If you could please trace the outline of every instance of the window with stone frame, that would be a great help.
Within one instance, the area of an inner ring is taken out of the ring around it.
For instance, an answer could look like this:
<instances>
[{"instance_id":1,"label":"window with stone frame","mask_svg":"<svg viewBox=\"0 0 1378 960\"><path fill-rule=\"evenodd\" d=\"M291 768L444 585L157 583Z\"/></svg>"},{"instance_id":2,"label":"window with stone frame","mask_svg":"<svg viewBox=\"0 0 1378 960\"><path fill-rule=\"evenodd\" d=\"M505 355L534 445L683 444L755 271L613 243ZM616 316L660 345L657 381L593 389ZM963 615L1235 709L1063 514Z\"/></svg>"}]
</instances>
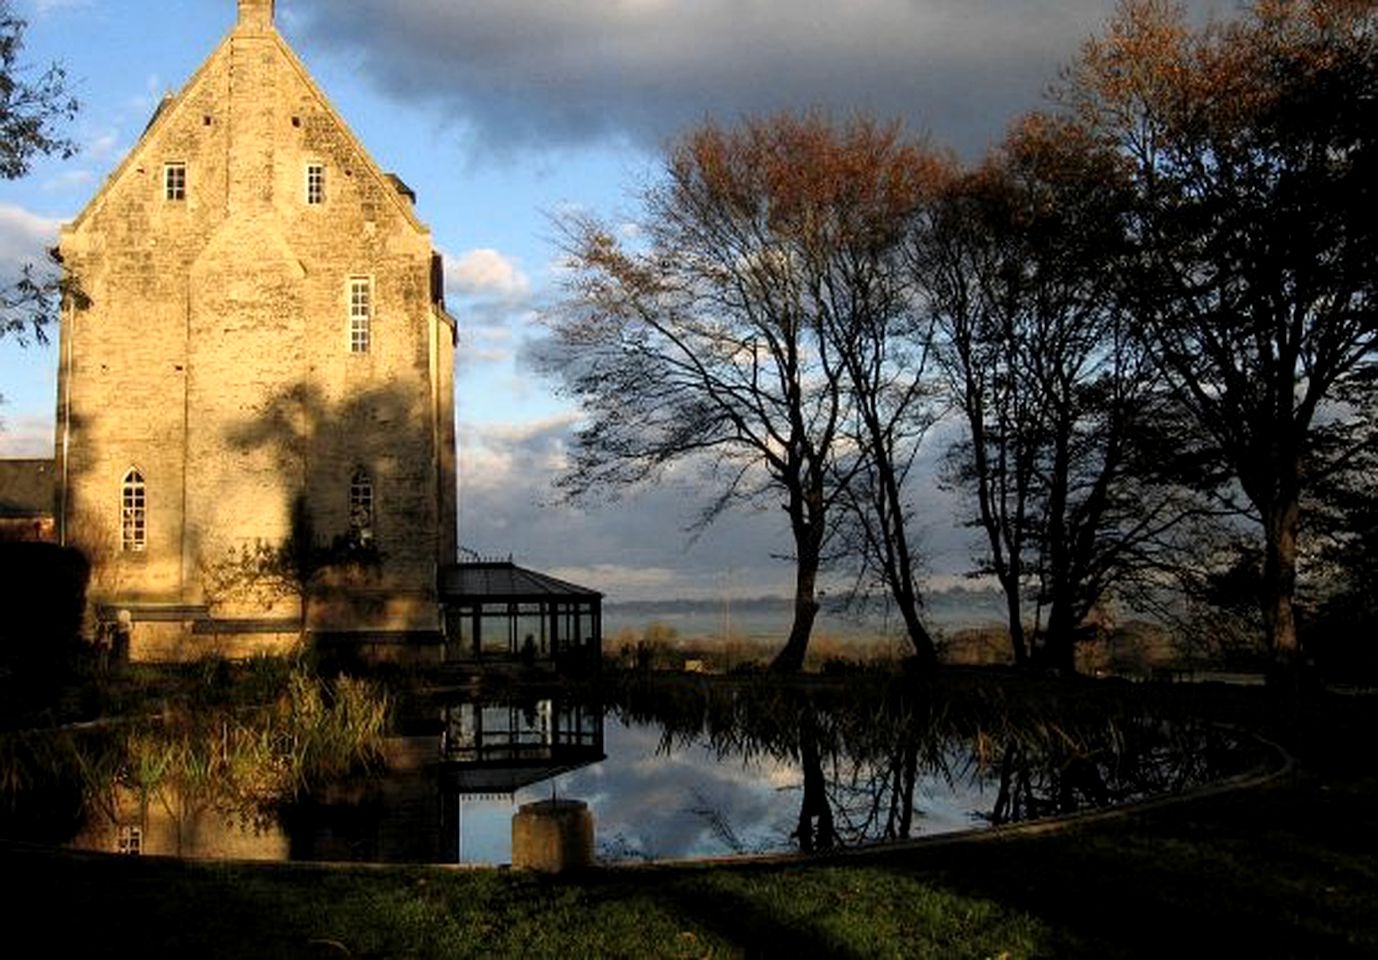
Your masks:
<instances>
[{"instance_id":1,"label":"window with stone frame","mask_svg":"<svg viewBox=\"0 0 1378 960\"><path fill-rule=\"evenodd\" d=\"M365 277L354 277L349 280L349 322L350 352L357 354L369 353L371 347L371 328L373 312L372 283L370 279Z\"/></svg>"},{"instance_id":2,"label":"window with stone frame","mask_svg":"<svg viewBox=\"0 0 1378 960\"><path fill-rule=\"evenodd\" d=\"M124 477L121 492L121 545L124 552L142 553L146 550L147 540L147 516L146 485L142 474L136 469L131 469Z\"/></svg>"},{"instance_id":3,"label":"window with stone frame","mask_svg":"<svg viewBox=\"0 0 1378 960\"><path fill-rule=\"evenodd\" d=\"M306 201L308 205L322 205L325 201L325 165L318 163L309 163L306 168Z\"/></svg>"},{"instance_id":4,"label":"window with stone frame","mask_svg":"<svg viewBox=\"0 0 1378 960\"><path fill-rule=\"evenodd\" d=\"M349 494L349 536L351 543L360 546L372 543L374 535L374 511L375 503L374 488L370 477L366 471L359 467L350 479Z\"/></svg>"},{"instance_id":5,"label":"window with stone frame","mask_svg":"<svg viewBox=\"0 0 1378 960\"><path fill-rule=\"evenodd\" d=\"M163 175L164 189L164 196L167 201L181 202L186 200L187 188L187 173L186 164L181 162L172 162L164 165Z\"/></svg>"},{"instance_id":6,"label":"window with stone frame","mask_svg":"<svg viewBox=\"0 0 1378 960\"><path fill-rule=\"evenodd\" d=\"M142 854L142 828L137 825L122 825L117 828L116 839L116 849L119 854L124 855L138 856Z\"/></svg>"}]
</instances>

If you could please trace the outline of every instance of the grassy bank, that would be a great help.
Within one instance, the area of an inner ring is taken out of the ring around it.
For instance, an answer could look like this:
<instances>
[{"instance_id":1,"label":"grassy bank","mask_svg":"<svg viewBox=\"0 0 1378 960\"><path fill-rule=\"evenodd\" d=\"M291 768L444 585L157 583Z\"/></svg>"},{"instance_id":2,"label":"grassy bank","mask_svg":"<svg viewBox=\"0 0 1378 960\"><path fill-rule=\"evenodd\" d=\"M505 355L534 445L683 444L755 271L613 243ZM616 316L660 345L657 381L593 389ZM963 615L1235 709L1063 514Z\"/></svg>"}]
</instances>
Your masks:
<instances>
[{"instance_id":1,"label":"grassy bank","mask_svg":"<svg viewBox=\"0 0 1378 960\"><path fill-rule=\"evenodd\" d=\"M354 956L693 957L782 956L1087 957L1234 956L1357 957L1378 955L1378 769L1369 742L1378 714L1373 699L1331 697L1274 727L1302 761L1296 776L1260 789L1206 799L1051 836L918 850L846 862L601 872L576 879L550 880L507 872L472 873L423 868L246 867L60 856L11 848L0 850L13 955L68 954L118 943L143 956L266 957Z\"/></svg>"}]
</instances>

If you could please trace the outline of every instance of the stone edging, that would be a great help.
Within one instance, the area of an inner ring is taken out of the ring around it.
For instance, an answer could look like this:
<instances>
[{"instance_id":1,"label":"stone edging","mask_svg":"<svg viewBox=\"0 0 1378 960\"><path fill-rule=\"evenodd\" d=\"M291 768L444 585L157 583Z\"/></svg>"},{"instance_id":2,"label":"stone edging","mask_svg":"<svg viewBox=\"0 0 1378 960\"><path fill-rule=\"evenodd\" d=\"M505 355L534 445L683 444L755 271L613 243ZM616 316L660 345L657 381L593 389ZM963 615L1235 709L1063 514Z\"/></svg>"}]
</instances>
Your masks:
<instances>
[{"instance_id":1,"label":"stone edging","mask_svg":"<svg viewBox=\"0 0 1378 960\"><path fill-rule=\"evenodd\" d=\"M1253 738L1274 752L1277 765L1253 770L1182 793L1143 800L1134 803L999 826L984 827L838 849L821 854L787 853L744 854L595 864L581 872L623 872L718 867L822 864L881 858L920 850L998 842L1063 833L1088 825L1126 820L1153 811L1170 808L1235 792L1260 788L1295 772L1297 760L1281 745L1254 734ZM428 869L461 872L509 871L511 865L463 864L407 864L337 861L280 861L229 859L194 859L154 855L138 858L145 861L267 869L344 870ZM75 860L106 861L131 859L121 854L0 839L0 852L61 856Z\"/></svg>"}]
</instances>

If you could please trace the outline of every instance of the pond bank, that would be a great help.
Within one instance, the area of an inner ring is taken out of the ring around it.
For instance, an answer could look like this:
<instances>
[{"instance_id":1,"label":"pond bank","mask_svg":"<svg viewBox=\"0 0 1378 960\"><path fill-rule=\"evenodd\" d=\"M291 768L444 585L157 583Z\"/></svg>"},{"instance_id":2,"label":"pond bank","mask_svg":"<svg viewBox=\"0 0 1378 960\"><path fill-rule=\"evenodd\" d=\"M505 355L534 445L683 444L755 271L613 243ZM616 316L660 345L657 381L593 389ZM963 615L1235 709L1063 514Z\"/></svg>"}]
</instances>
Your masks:
<instances>
[{"instance_id":1,"label":"pond bank","mask_svg":"<svg viewBox=\"0 0 1378 960\"><path fill-rule=\"evenodd\" d=\"M1044 836L1007 838L1004 842L897 850L859 862L833 861L657 869L653 876L637 871L599 871L579 879L551 880L505 871L475 873L429 868L255 867L62 857L13 847L0 849L0 867L9 879L12 944L65 954L125 939L143 956L422 956L769 956L1148 957L1168 954L1357 957L1378 954L1378 765L1367 746L1378 721L1378 702L1332 696L1310 706L1285 729L1269 730L1300 758L1295 773L1259 787L1144 811ZM44 922L59 908L72 922Z\"/></svg>"}]
</instances>

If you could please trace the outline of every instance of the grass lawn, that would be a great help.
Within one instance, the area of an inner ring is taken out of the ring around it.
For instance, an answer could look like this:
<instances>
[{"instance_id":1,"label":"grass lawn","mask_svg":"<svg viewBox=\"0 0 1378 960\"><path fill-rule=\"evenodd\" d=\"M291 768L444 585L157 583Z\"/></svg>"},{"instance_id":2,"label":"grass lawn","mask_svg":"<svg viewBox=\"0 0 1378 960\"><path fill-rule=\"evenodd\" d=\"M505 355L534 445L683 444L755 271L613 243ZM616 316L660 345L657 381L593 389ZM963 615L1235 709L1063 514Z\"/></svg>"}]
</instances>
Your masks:
<instances>
[{"instance_id":1,"label":"grass lawn","mask_svg":"<svg viewBox=\"0 0 1378 960\"><path fill-rule=\"evenodd\" d=\"M750 866L599 871L579 878L553 880L509 872L466 872L427 868L249 867L71 856L0 847L10 957L71 956L86 952L178 957L816 957L1378 957L1378 766L1371 743L1378 703L1372 698L1331 698L1317 713L1290 728L1290 745L1302 759L1297 774L1261 788L1203 799L1052 835L904 851L852 860Z\"/></svg>"}]
</instances>

